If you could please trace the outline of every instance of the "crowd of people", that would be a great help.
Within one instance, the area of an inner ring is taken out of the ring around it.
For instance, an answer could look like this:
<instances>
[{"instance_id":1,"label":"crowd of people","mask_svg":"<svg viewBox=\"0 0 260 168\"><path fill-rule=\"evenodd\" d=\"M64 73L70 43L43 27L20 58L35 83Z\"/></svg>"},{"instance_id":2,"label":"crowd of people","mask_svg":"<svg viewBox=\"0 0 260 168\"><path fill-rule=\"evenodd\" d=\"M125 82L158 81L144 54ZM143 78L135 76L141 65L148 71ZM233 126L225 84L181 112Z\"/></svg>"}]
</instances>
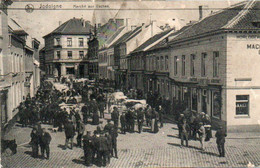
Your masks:
<instances>
[{"instance_id":1,"label":"crowd of people","mask_svg":"<svg viewBox=\"0 0 260 168\"><path fill-rule=\"evenodd\" d=\"M93 86L76 82L62 78L60 82L64 84L70 89L57 90L51 82L44 81L38 91L34 98L27 97L25 101L19 105L20 123L24 126L32 125L33 127L31 134L32 157L38 157L39 147L41 150L41 157L45 158L45 152L48 160L50 156L50 150L49 145L51 140L51 136L45 128L41 128L41 123L50 124L59 131L64 131L65 135L65 142L64 149L70 148L73 149L73 141L76 134L77 146L84 149L84 159L87 166L94 164L104 166L110 163L111 157L118 158L117 151L117 143L118 131L122 134L138 132L141 133L144 131L143 126L149 127L151 133L158 133L160 128L164 126L164 115L168 114L170 103L159 96L155 97L150 96L147 100L147 106L136 108L133 106L128 106L124 111L119 111L118 107L114 106L110 114L112 118L107 120L107 123L104 128L100 124L100 118L105 118L104 112L107 106L110 101L107 97L107 93L97 86ZM212 137L210 117L204 113L192 113L188 108L184 109L182 105L178 105L177 111L175 114L179 131L179 136L182 145L188 146L189 139L198 140L201 144L201 149L204 150L204 141L209 141ZM226 133L223 129L219 129L216 134L218 147L220 156L225 156L224 146ZM130 98L140 98L137 90L130 90L127 93ZM92 132L85 129L85 124L97 125L96 130ZM60 104L71 104L70 108L65 108ZM77 96L81 96L81 103L76 98ZM80 107L78 104L84 104Z\"/></svg>"}]
</instances>

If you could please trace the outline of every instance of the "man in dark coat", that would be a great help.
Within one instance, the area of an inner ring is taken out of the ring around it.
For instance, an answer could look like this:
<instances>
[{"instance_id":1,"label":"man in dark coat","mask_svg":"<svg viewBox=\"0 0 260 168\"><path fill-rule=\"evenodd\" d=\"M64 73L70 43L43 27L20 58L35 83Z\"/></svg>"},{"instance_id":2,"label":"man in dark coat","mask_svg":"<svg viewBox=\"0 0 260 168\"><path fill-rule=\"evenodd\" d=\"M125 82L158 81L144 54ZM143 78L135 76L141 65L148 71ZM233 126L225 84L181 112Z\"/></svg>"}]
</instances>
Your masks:
<instances>
[{"instance_id":1,"label":"man in dark coat","mask_svg":"<svg viewBox=\"0 0 260 168\"><path fill-rule=\"evenodd\" d=\"M163 126L163 116L165 112L164 111L164 110L161 105L159 105L158 110L159 115L160 127L161 129Z\"/></svg>"},{"instance_id":2,"label":"man in dark coat","mask_svg":"<svg viewBox=\"0 0 260 168\"><path fill-rule=\"evenodd\" d=\"M86 166L92 166L93 162L92 157L93 159L93 146L94 144L93 139L90 134L90 131L87 131L87 134L83 136L83 145L84 155L84 159Z\"/></svg>"},{"instance_id":3,"label":"man in dark coat","mask_svg":"<svg viewBox=\"0 0 260 168\"><path fill-rule=\"evenodd\" d=\"M186 120L185 118L181 124L181 143L182 147L184 144L184 140L186 143L187 148L188 146L188 130L189 132L188 125Z\"/></svg>"},{"instance_id":4,"label":"man in dark coat","mask_svg":"<svg viewBox=\"0 0 260 168\"><path fill-rule=\"evenodd\" d=\"M107 138L103 135L99 136L101 137L98 137L99 146L98 151L98 157L99 165L101 165L105 167L107 163L108 153L109 151Z\"/></svg>"},{"instance_id":5,"label":"man in dark coat","mask_svg":"<svg viewBox=\"0 0 260 168\"><path fill-rule=\"evenodd\" d=\"M137 113L137 116L138 130L140 134L142 132L142 128L144 120L144 115L143 110L144 109L140 108Z\"/></svg>"},{"instance_id":6,"label":"man in dark coat","mask_svg":"<svg viewBox=\"0 0 260 168\"><path fill-rule=\"evenodd\" d=\"M50 149L49 145L51 141L51 139L52 139L50 134L49 134L45 128L42 128L42 133L40 143L42 158L46 157L45 156L45 151L47 156L46 159L49 159L50 153Z\"/></svg>"},{"instance_id":7,"label":"man in dark coat","mask_svg":"<svg viewBox=\"0 0 260 168\"><path fill-rule=\"evenodd\" d=\"M227 135L225 129L221 126L220 126L215 135L216 139L216 141L218 149L220 156L221 157L225 157L225 150L224 146L225 142L225 138Z\"/></svg>"},{"instance_id":8,"label":"man in dark coat","mask_svg":"<svg viewBox=\"0 0 260 168\"><path fill-rule=\"evenodd\" d=\"M81 110L82 111L83 119L84 124L87 124L88 118L88 112L89 110L87 106L85 105L84 105Z\"/></svg>"},{"instance_id":9,"label":"man in dark coat","mask_svg":"<svg viewBox=\"0 0 260 168\"><path fill-rule=\"evenodd\" d=\"M107 123L104 128L104 131L109 133L111 136L112 130L114 128L114 124L112 124L110 118L109 120L108 118Z\"/></svg>"},{"instance_id":10,"label":"man in dark coat","mask_svg":"<svg viewBox=\"0 0 260 168\"><path fill-rule=\"evenodd\" d=\"M113 130L112 128L111 139L112 137L112 151L111 155L115 157L116 158L118 158L117 151L117 139L118 135L116 126L115 125Z\"/></svg>"},{"instance_id":11,"label":"man in dark coat","mask_svg":"<svg viewBox=\"0 0 260 168\"><path fill-rule=\"evenodd\" d=\"M66 137L65 148L65 150L68 146L69 140L71 144L71 149L73 149L73 141L75 134L75 128L72 123L72 121L70 121L66 124L65 125L65 135Z\"/></svg>"},{"instance_id":12,"label":"man in dark coat","mask_svg":"<svg viewBox=\"0 0 260 168\"><path fill-rule=\"evenodd\" d=\"M32 147L32 157L34 157L34 158L38 157L38 151L39 153L38 149L39 141L39 137L37 133L37 129L38 128L34 127L30 135L31 136L31 140L30 143Z\"/></svg>"},{"instance_id":13,"label":"man in dark coat","mask_svg":"<svg viewBox=\"0 0 260 168\"><path fill-rule=\"evenodd\" d=\"M128 118L129 116L129 120L130 132L133 133L134 132L135 118L134 114L134 110L133 109L129 111L129 115Z\"/></svg>"},{"instance_id":14,"label":"man in dark coat","mask_svg":"<svg viewBox=\"0 0 260 168\"><path fill-rule=\"evenodd\" d=\"M124 111L120 117L121 129L121 133L125 134L126 132L126 120L125 113Z\"/></svg>"},{"instance_id":15,"label":"man in dark coat","mask_svg":"<svg viewBox=\"0 0 260 168\"><path fill-rule=\"evenodd\" d=\"M81 148L82 144L81 143L82 137L84 133L85 129L85 125L84 124L80 119L79 123L78 128L77 132L78 130L77 142L77 146Z\"/></svg>"},{"instance_id":16,"label":"man in dark coat","mask_svg":"<svg viewBox=\"0 0 260 168\"><path fill-rule=\"evenodd\" d=\"M114 107L114 109L111 115L111 118L114 123L115 126L118 127L119 113L117 107Z\"/></svg>"}]
</instances>

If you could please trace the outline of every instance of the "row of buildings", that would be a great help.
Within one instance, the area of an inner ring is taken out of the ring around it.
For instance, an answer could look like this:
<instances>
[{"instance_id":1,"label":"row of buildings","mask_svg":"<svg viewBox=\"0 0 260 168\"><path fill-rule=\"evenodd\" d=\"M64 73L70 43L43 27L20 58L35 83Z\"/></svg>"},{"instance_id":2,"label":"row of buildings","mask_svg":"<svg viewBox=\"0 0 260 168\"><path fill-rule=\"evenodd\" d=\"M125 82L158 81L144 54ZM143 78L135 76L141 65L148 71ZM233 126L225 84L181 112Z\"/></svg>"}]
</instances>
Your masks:
<instances>
[{"instance_id":1,"label":"row of buildings","mask_svg":"<svg viewBox=\"0 0 260 168\"><path fill-rule=\"evenodd\" d=\"M40 64L38 60L39 58L39 49L40 43L37 39L33 38L14 20L8 17L8 6L12 4L12 0L1 0L1 7L0 16L1 20L0 37L0 97L1 119L1 128L5 128L6 125L16 116L18 112L17 108L21 102L25 100L27 96L34 97L37 90L40 85Z\"/></svg>"},{"instance_id":2,"label":"row of buildings","mask_svg":"<svg viewBox=\"0 0 260 168\"><path fill-rule=\"evenodd\" d=\"M249 0L215 12L195 22L190 23L178 30L173 28L163 29L157 26L155 21L151 21L147 24L137 25L130 24L129 19L112 19L106 24L96 29L90 26L86 26L86 22L81 19L72 18L54 31L64 31L45 36L45 55L41 58L46 60L44 64L48 75L68 75L72 74L77 77L84 77L109 80L114 82L117 88L133 88L142 90L143 94L158 93L164 98L172 101L183 102L192 112L206 112L212 119L213 123L226 125L229 131L242 130L247 131L259 130L260 124L259 106L260 98L260 80L259 76L260 46L260 1ZM60 70L56 70L57 64L61 65ZM60 38L58 47L56 37ZM73 28L76 24L79 28ZM83 50L84 56L80 56Z\"/></svg>"}]
</instances>

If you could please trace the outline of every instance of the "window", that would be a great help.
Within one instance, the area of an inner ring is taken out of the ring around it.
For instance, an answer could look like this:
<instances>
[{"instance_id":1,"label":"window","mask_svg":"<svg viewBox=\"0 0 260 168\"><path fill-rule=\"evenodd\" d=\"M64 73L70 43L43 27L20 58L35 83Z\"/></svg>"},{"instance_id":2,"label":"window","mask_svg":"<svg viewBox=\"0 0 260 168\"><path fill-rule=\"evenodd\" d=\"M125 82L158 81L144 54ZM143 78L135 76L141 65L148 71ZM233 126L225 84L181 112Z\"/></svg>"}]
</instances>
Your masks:
<instances>
[{"instance_id":1,"label":"window","mask_svg":"<svg viewBox=\"0 0 260 168\"><path fill-rule=\"evenodd\" d=\"M160 69L163 70L164 68L164 59L162 55L160 58Z\"/></svg>"},{"instance_id":2,"label":"window","mask_svg":"<svg viewBox=\"0 0 260 168\"><path fill-rule=\"evenodd\" d=\"M236 98L236 115L249 115L249 95L237 95Z\"/></svg>"},{"instance_id":3,"label":"window","mask_svg":"<svg viewBox=\"0 0 260 168\"><path fill-rule=\"evenodd\" d=\"M202 53L201 62L201 76L206 76L206 60L207 54L206 53Z\"/></svg>"},{"instance_id":4,"label":"window","mask_svg":"<svg viewBox=\"0 0 260 168\"><path fill-rule=\"evenodd\" d=\"M83 38L79 38L79 46L82 47L84 46L84 39Z\"/></svg>"},{"instance_id":5,"label":"window","mask_svg":"<svg viewBox=\"0 0 260 168\"><path fill-rule=\"evenodd\" d=\"M165 56L165 70L168 70L169 68L168 56Z\"/></svg>"},{"instance_id":6,"label":"window","mask_svg":"<svg viewBox=\"0 0 260 168\"><path fill-rule=\"evenodd\" d=\"M195 55L193 54L191 54L191 58L190 69L190 75L193 76L195 75Z\"/></svg>"},{"instance_id":7,"label":"window","mask_svg":"<svg viewBox=\"0 0 260 168\"><path fill-rule=\"evenodd\" d=\"M55 38L55 45L61 45L61 43L60 38Z\"/></svg>"},{"instance_id":8,"label":"window","mask_svg":"<svg viewBox=\"0 0 260 168\"><path fill-rule=\"evenodd\" d=\"M56 51L57 59L60 59L61 54L60 51Z\"/></svg>"},{"instance_id":9,"label":"window","mask_svg":"<svg viewBox=\"0 0 260 168\"><path fill-rule=\"evenodd\" d=\"M156 60L157 58L156 65L156 70L159 70L159 59L161 58L157 57Z\"/></svg>"},{"instance_id":10,"label":"window","mask_svg":"<svg viewBox=\"0 0 260 168\"><path fill-rule=\"evenodd\" d=\"M84 51L79 51L79 55L80 59L83 59L84 55Z\"/></svg>"},{"instance_id":11,"label":"window","mask_svg":"<svg viewBox=\"0 0 260 168\"><path fill-rule=\"evenodd\" d=\"M178 73L178 61L177 63L178 59L178 56L175 56L174 59L174 74L177 75Z\"/></svg>"},{"instance_id":12,"label":"window","mask_svg":"<svg viewBox=\"0 0 260 168\"><path fill-rule=\"evenodd\" d=\"M213 52L213 77L218 77L219 75L219 52L215 51L217 52Z\"/></svg>"},{"instance_id":13,"label":"window","mask_svg":"<svg viewBox=\"0 0 260 168\"><path fill-rule=\"evenodd\" d=\"M68 57L70 59L72 59L72 51L67 51Z\"/></svg>"},{"instance_id":14,"label":"window","mask_svg":"<svg viewBox=\"0 0 260 168\"><path fill-rule=\"evenodd\" d=\"M72 38L67 38L67 46L70 47L72 46Z\"/></svg>"},{"instance_id":15,"label":"window","mask_svg":"<svg viewBox=\"0 0 260 168\"><path fill-rule=\"evenodd\" d=\"M185 76L185 67L186 69L185 63L186 65L185 61L186 57L185 59L185 55L183 55L182 58L182 76Z\"/></svg>"}]
</instances>

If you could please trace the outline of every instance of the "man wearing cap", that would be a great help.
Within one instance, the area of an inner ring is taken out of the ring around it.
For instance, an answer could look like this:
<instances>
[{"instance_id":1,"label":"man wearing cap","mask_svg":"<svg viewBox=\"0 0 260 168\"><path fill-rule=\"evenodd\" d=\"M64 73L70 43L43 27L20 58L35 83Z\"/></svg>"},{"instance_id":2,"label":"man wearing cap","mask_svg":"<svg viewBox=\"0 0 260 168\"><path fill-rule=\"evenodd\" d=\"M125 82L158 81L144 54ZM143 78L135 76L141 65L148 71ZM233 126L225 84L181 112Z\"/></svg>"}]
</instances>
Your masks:
<instances>
[{"instance_id":1,"label":"man wearing cap","mask_svg":"<svg viewBox=\"0 0 260 168\"><path fill-rule=\"evenodd\" d=\"M184 114L180 114L178 121L178 125L177 123L179 134L179 138L181 138L181 134L184 117Z\"/></svg>"},{"instance_id":2,"label":"man wearing cap","mask_svg":"<svg viewBox=\"0 0 260 168\"><path fill-rule=\"evenodd\" d=\"M112 134L112 130L114 127L113 123L112 125L110 118L109 120L108 118L107 123L104 128L104 131L109 133L111 135Z\"/></svg>"},{"instance_id":3,"label":"man wearing cap","mask_svg":"<svg viewBox=\"0 0 260 168\"><path fill-rule=\"evenodd\" d=\"M111 118L114 123L115 126L118 127L119 113L117 107L114 107L114 109L111 115Z\"/></svg>"},{"instance_id":4,"label":"man wearing cap","mask_svg":"<svg viewBox=\"0 0 260 168\"><path fill-rule=\"evenodd\" d=\"M42 134L40 138L40 144L42 157L44 158L45 153L45 151L47 156L46 159L49 159L50 152L50 148L49 145L51 141L51 139L52 139L50 134L47 132L46 128L42 128Z\"/></svg>"},{"instance_id":5,"label":"man wearing cap","mask_svg":"<svg viewBox=\"0 0 260 168\"><path fill-rule=\"evenodd\" d=\"M225 157L225 150L224 146L225 142L225 138L227 135L225 129L221 126L220 126L215 135L216 139L217 137L216 141L218 149L220 156L221 157Z\"/></svg>"}]
</instances>

